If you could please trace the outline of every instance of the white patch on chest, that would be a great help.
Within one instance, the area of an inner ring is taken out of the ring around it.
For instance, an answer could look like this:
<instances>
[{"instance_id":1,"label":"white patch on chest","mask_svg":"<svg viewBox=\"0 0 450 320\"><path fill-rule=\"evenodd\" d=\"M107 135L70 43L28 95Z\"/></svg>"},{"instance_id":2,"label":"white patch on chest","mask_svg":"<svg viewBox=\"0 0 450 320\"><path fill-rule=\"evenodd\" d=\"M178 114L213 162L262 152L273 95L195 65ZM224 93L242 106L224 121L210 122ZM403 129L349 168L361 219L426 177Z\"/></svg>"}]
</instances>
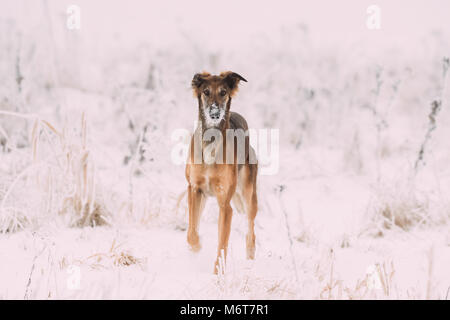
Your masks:
<instances>
[{"instance_id":1,"label":"white patch on chest","mask_svg":"<svg viewBox=\"0 0 450 320\"><path fill-rule=\"evenodd\" d=\"M213 196L214 194L214 193L211 187L210 182L209 174L207 172L204 177L205 178L202 190L208 196Z\"/></svg>"}]
</instances>

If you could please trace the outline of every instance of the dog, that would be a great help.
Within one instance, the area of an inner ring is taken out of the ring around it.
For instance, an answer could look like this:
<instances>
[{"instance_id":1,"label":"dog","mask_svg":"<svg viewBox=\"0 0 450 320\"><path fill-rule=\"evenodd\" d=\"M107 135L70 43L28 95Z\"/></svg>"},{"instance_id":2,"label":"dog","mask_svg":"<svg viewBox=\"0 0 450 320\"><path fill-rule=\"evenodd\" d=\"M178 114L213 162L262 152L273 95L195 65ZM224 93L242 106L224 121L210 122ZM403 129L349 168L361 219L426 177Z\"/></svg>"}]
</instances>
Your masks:
<instances>
[{"instance_id":1,"label":"dog","mask_svg":"<svg viewBox=\"0 0 450 320\"><path fill-rule=\"evenodd\" d=\"M191 249L195 252L200 250L201 246L198 232L200 219L207 197L216 197L219 207L217 256L214 266L214 273L217 274L225 264L233 212L230 202L232 201L238 211L245 211L248 219L248 231L246 237L246 251L247 259L255 259L255 243L254 222L257 212L257 199L256 186L258 166L254 149L250 146L247 121L240 115L230 111L231 102L238 89L239 81L248 81L236 73L229 71L216 75L212 75L206 72L194 74L191 85L198 102L198 126L191 138L188 160L186 166L185 174L188 184L188 190L189 224L187 234L187 241ZM244 138L240 140L236 132L244 133ZM205 139L209 132L216 133ZM219 260L223 255L223 265Z\"/></svg>"}]
</instances>

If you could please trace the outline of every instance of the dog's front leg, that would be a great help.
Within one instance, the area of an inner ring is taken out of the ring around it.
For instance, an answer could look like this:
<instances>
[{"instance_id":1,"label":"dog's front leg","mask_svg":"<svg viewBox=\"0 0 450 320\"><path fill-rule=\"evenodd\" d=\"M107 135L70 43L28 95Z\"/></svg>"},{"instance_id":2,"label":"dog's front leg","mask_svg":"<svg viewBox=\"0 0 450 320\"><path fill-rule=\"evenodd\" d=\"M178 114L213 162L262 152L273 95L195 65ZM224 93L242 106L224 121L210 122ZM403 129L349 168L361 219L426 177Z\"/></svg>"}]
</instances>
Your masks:
<instances>
[{"instance_id":1,"label":"dog's front leg","mask_svg":"<svg viewBox=\"0 0 450 320\"><path fill-rule=\"evenodd\" d=\"M218 203L220 210L219 214L218 233L218 246L217 257L214 268L214 272L216 275L219 271L220 258L222 257L223 261L222 267L223 265L224 267L226 259L228 243L230 234L232 217L233 212L230 204L231 198L227 195L218 194L217 197Z\"/></svg>"},{"instance_id":2,"label":"dog's front leg","mask_svg":"<svg viewBox=\"0 0 450 320\"><path fill-rule=\"evenodd\" d=\"M189 185L188 188L188 194L189 216L189 223L187 235L187 240L192 250L196 252L200 250L201 246L199 238L198 229L201 212L204 206L205 197L202 191L198 187Z\"/></svg>"}]
</instances>

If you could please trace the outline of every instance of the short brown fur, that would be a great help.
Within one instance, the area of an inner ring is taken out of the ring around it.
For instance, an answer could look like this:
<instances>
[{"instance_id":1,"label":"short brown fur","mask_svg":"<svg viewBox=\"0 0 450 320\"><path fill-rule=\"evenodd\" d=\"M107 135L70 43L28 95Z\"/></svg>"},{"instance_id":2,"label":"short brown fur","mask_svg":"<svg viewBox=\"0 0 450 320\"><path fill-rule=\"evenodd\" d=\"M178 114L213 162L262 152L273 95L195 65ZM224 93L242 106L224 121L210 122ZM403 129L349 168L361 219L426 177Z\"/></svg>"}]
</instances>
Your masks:
<instances>
[{"instance_id":1,"label":"short brown fur","mask_svg":"<svg viewBox=\"0 0 450 320\"><path fill-rule=\"evenodd\" d=\"M214 267L214 274L219 272L219 259L222 255L226 259L229 236L233 211L230 204L232 200L239 212L245 208L248 220L248 230L246 238L247 259L254 259L255 251L255 244L254 221L257 211L257 196L256 191L257 165L249 160L254 151L249 144L249 136L245 136L245 163L237 165L237 143L234 143L234 160L233 164L227 164L224 159L223 164L207 164L203 161L199 164L194 164L194 141L196 134L191 137L191 145L189 157L185 172L188 186L189 225L187 235L187 240L192 250L197 251L201 248L198 231L200 217L207 197L212 196L216 198L219 206L218 239L217 257ZM204 131L207 125L203 105L213 103L220 105L226 105L224 118L217 127L221 132L224 138L222 150L226 150L226 129L242 129L248 133L248 128L245 118L234 112L230 112L231 99L237 91L239 81L246 81L242 76L232 72L223 72L218 76L205 72L195 75L192 81L192 87L199 104L199 120L200 128ZM202 150L206 147L205 143L201 141Z\"/></svg>"}]
</instances>

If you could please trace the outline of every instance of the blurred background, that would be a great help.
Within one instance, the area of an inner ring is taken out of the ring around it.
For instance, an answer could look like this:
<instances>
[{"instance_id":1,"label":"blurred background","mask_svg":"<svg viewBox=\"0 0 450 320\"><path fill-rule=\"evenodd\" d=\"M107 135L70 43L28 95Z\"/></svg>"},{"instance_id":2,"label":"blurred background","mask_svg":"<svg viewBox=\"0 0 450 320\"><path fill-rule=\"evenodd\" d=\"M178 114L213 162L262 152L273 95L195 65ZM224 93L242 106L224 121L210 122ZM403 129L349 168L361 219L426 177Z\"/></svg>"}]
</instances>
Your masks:
<instances>
[{"instance_id":1,"label":"blurred background","mask_svg":"<svg viewBox=\"0 0 450 320\"><path fill-rule=\"evenodd\" d=\"M258 249L265 268L253 270L250 293L242 289L239 277L209 288L209 296L234 297L295 297L320 298L330 260L340 264L343 280L362 274L369 263L397 259L404 268L396 298L443 298L448 285L449 247L450 154L448 141L450 120L448 80L450 48L450 2L443 0L415 1L360 0L326 1L163 1L46 1L2 0L0 12L0 230L14 245L32 240L36 231L42 239L58 239L63 233L60 251L50 254L57 261L79 261L69 251L70 236L87 238L78 255L89 256L92 241L100 245L124 228L143 231L141 242L156 243L168 237L174 245L155 255L158 262L170 252L185 252L186 205L184 167L170 161L176 143L171 137L176 128L193 131L198 109L189 85L194 74L203 70L213 73L230 70L245 77L231 108L245 116L251 128L279 129L279 173L259 178ZM216 239L217 205L210 200L203 218L206 239ZM430 248L439 253L432 286L426 269L411 273L409 267L430 258ZM239 249L246 230L245 217L237 215L232 224ZM367 27L369 5L380 7L380 29L372 30ZM16 274L3 297L14 297L21 274L13 263L2 267ZM80 8L80 28L71 29L66 25L74 14L67 11L71 4ZM326 253L325 260L315 252L332 248L344 251L342 260ZM156 263L157 279L171 278L170 267ZM403 245L416 247L418 251L405 258L400 252ZM209 256L206 248L201 271L209 274ZM109 225L106 231L71 228ZM140 254L147 257L155 247L149 244ZM17 255L27 259L34 254L16 249ZM151 290L137 297L162 297ZM300 291L290 287L292 283L311 289ZM184 292L186 296L203 297L199 292ZM139 242L130 232L127 243ZM260 283L280 289L266 291ZM58 297L71 297L71 293L59 292ZM33 298L48 294L37 290ZM280 262L283 270L274 276ZM353 289L353 297L364 298ZM380 296L393 298L384 290ZM55 293L51 285L43 289ZM356 266L349 272L349 261ZM77 297L91 294L86 290Z\"/></svg>"}]
</instances>

